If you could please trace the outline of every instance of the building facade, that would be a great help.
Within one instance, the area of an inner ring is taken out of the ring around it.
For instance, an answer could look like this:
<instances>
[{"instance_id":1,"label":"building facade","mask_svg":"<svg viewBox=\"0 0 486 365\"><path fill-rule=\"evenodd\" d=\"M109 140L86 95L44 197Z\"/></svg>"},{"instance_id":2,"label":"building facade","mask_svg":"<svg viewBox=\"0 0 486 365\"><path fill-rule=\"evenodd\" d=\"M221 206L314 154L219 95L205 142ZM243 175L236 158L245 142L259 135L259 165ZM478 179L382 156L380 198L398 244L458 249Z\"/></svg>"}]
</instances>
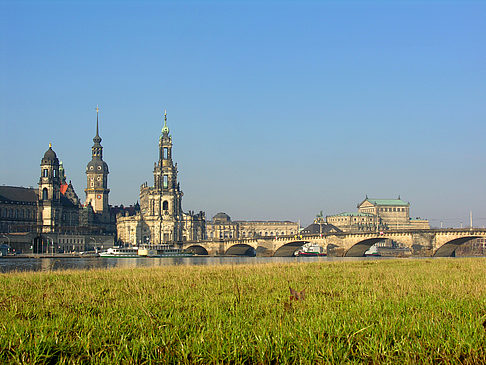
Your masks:
<instances>
[{"instance_id":1,"label":"building facade","mask_svg":"<svg viewBox=\"0 0 486 365\"><path fill-rule=\"evenodd\" d=\"M0 232L9 245L18 251L36 253L53 253L67 250L83 251L90 248L113 245L116 227L114 214L110 214L107 183L108 166L102 159L101 139L98 132L98 114L97 117L96 135L93 140L95 143L92 149L92 159L87 168L88 180L86 191L86 203L82 205L71 182L67 182L65 170L63 165L52 148L51 143L40 161L40 176L37 189L11 186L0 186ZM96 201L101 200L101 205ZM99 184L93 185L93 181Z\"/></svg>"},{"instance_id":2,"label":"building facade","mask_svg":"<svg viewBox=\"0 0 486 365\"><path fill-rule=\"evenodd\" d=\"M158 145L159 160L154 164L153 176L155 185L149 187L147 183L142 184L140 190L140 211L132 215L120 213L117 217L117 230L118 240L126 244L137 246L141 244L152 244L175 243L187 241L195 241L204 239L206 235L205 212L195 213L191 211L185 213L182 209L182 192L177 177L177 163L173 163L172 140L167 123L167 116L165 113L163 126Z\"/></svg>"},{"instance_id":3,"label":"building facade","mask_svg":"<svg viewBox=\"0 0 486 365\"><path fill-rule=\"evenodd\" d=\"M397 199L371 199L367 197L357 206L358 212L348 212L332 215L326 217L326 222L335 226L344 231L380 231L392 229L402 230L407 229L429 229L430 227L428 220L418 218L410 219L410 203L404 201L399 198Z\"/></svg>"},{"instance_id":4,"label":"building facade","mask_svg":"<svg viewBox=\"0 0 486 365\"><path fill-rule=\"evenodd\" d=\"M290 235L294 235L298 233L299 229L298 223L287 221L231 221L230 216L225 213L221 212L213 217L212 221L206 224L207 239L211 240L251 238L266 237L273 237Z\"/></svg>"}]
</instances>

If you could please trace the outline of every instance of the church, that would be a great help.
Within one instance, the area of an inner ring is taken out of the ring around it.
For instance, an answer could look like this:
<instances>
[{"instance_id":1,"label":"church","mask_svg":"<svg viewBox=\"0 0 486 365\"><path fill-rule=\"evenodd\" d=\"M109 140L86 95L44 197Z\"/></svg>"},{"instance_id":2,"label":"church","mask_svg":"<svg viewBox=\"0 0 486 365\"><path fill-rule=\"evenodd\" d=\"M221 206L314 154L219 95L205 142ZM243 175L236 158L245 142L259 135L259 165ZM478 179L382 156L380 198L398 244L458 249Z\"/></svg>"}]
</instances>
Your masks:
<instances>
[{"instance_id":1,"label":"church","mask_svg":"<svg viewBox=\"0 0 486 365\"><path fill-rule=\"evenodd\" d=\"M142 184L140 188L140 209L131 215L127 211L117 215L117 238L121 242L135 246L143 244L152 245L202 240L206 237L206 230L205 213L201 211L197 213L190 211L186 213L182 209L182 192L177 177L177 163L174 164L172 151L173 143L167 123L167 114L164 113L164 124L159 138L158 149L159 157L153 168L154 185L149 187L147 183Z\"/></svg>"}]
</instances>

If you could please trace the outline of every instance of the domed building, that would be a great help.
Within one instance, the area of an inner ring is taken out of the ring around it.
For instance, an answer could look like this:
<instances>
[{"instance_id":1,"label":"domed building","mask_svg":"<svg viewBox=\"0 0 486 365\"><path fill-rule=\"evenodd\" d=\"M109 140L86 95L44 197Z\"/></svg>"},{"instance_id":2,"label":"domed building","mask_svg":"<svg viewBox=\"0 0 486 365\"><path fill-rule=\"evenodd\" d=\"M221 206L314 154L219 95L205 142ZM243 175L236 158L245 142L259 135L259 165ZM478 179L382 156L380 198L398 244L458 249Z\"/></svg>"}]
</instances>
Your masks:
<instances>
[{"instance_id":1,"label":"domed building","mask_svg":"<svg viewBox=\"0 0 486 365\"><path fill-rule=\"evenodd\" d=\"M51 143L41 159L41 168L38 189L12 186L0 186L0 231L7 240L9 245L18 252L47 253L81 251L96 247L108 247L113 246L116 226L114 214L110 214L107 183L108 167L102 158L101 138L99 135L97 114L96 135L93 139L92 158L88 164L86 172L88 177L86 192L86 204L82 205L71 183L67 181L64 166L53 149Z\"/></svg>"},{"instance_id":2,"label":"domed building","mask_svg":"<svg viewBox=\"0 0 486 365\"><path fill-rule=\"evenodd\" d=\"M212 221L206 224L206 228L207 238L211 240L237 239L281 236L296 235L299 231L299 223L288 221L232 221L229 215L223 212L219 212L213 217Z\"/></svg>"},{"instance_id":3,"label":"domed building","mask_svg":"<svg viewBox=\"0 0 486 365\"><path fill-rule=\"evenodd\" d=\"M49 144L49 149L45 152L44 156L41 160L41 176L39 180L37 218L38 230L43 233L47 233L65 231L70 227L75 227L79 225L79 200L73 189L71 184L66 184L65 179L64 170L59 161L56 154L53 150L51 144ZM71 199L66 196L68 189L70 194Z\"/></svg>"}]
</instances>

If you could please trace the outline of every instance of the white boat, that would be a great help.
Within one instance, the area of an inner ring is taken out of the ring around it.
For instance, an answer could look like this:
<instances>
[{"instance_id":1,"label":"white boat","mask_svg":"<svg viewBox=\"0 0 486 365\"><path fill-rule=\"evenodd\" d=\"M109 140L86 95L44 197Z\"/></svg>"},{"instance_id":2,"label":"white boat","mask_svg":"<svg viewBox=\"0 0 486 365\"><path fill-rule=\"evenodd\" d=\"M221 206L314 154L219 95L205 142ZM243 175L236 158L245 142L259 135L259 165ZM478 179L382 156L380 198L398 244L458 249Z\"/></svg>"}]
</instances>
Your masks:
<instances>
[{"instance_id":1,"label":"white boat","mask_svg":"<svg viewBox=\"0 0 486 365\"><path fill-rule=\"evenodd\" d=\"M294 252L294 256L326 256L328 255L324 252L322 247L316 244L308 243L303 245L300 249Z\"/></svg>"},{"instance_id":2,"label":"white boat","mask_svg":"<svg viewBox=\"0 0 486 365\"><path fill-rule=\"evenodd\" d=\"M181 249L169 244L163 244L159 245L150 245L144 246L138 249L138 255L148 257L189 257L195 255L192 253L186 253Z\"/></svg>"},{"instance_id":3,"label":"white boat","mask_svg":"<svg viewBox=\"0 0 486 365\"><path fill-rule=\"evenodd\" d=\"M120 258L139 257L138 252L138 247L112 247L114 248L110 248L106 251L99 253L100 258L101 257L116 257Z\"/></svg>"}]
</instances>

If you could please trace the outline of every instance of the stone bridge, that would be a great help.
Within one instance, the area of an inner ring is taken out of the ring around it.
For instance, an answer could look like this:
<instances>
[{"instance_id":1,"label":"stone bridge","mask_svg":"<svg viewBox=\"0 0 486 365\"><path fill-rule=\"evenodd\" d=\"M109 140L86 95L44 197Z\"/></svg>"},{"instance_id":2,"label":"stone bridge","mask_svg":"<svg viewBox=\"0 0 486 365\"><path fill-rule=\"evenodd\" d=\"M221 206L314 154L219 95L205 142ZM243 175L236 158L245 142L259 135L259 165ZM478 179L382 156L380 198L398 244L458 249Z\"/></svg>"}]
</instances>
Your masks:
<instances>
[{"instance_id":1,"label":"stone bridge","mask_svg":"<svg viewBox=\"0 0 486 365\"><path fill-rule=\"evenodd\" d=\"M390 239L410 249L413 255L422 256L434 256L443 257L454 256L454 252L460 245L477 238L486 238L486 229L473 228L469 229L438 229L416 230L390 230L382 232L351 232L331 233L320 235L310 235L267 237L249 238L226 240L187 242L183 243L182 248L200 255L248 255L255 254L259 256L292 256L294 252L307 243L317 244L322 247L329 256L341 256L356 257L363 256L366 251L377 242Z\"/></svg>"}]
</instances>

